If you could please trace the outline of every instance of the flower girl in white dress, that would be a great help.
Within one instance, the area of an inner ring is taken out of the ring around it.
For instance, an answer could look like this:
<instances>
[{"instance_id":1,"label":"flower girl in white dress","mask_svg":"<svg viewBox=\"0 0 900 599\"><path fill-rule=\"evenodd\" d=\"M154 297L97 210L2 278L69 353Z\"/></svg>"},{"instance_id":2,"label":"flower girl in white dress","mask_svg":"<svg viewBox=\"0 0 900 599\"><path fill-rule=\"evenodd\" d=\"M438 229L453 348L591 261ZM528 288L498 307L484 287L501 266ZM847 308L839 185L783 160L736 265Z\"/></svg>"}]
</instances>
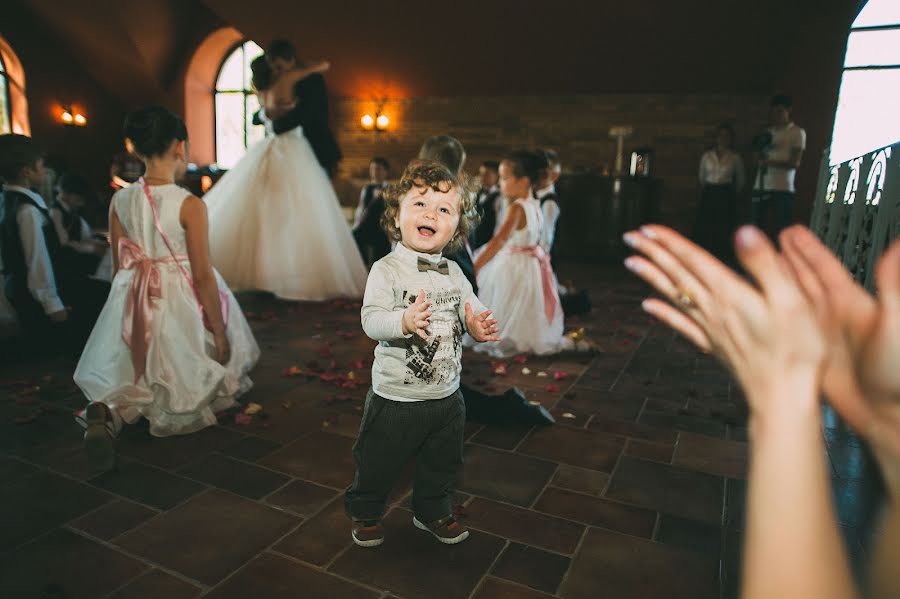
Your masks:
<instances>
[{"instance_id":1,"label":"flower girl in white dress","mask_svg":"<svg viewBox=\"0 0 900 599\"><path fill-rule=\"evenodd\" d=\"M181 119L162 107L149 107L130 114L125 121L124 134L147 167L144 179L116 193L110 205L110 224L113 253L113 278L110 294L79 361L73 379L91 402L79 418L86 428L85 447L96 468L109 469L115 464L113 438L124 422L132 423L142 416L149 421L151 435L164 436L189 433L217 423L215 412L233 406L236 398L252 386L248 373L259 357L259 348L238 303L210 264L206 209L204 202L173 182L186 166L186 128Z\"/></svg>"},{"instance_id":2,"label":"flower girl in white dress","mask_svg":"<svg viewBox=\"0 0 900 599\"><path fill-rule=\"evenodd\" d=\"M564 320L557 289L557 280L550 264L549 256L540 245L543 219L539 201L533 198L532 187L538 176L538 158L530 152L518 151L512 153L501 162L499 169L501 194L511 202L505 212L505 219L491 240L479 249L475 262L480 299L491 307L500 325L500 342L492 344L479 344L474 350L501 357L522 353L549 354L576 349L575 342L563 334Z\"/></svg>"}]
</instances>

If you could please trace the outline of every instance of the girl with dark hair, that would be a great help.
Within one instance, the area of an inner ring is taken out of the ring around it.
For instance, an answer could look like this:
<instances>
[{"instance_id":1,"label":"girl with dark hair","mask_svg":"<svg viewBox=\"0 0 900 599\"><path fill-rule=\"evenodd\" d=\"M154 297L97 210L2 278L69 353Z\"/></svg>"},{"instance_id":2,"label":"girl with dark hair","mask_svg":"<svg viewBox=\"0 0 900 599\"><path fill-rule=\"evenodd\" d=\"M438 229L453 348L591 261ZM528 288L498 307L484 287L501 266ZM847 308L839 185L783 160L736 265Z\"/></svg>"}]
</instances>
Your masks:
<instances>
[{"instance_id":1,"label":"girl with dark hair","mask_svg":"<svg viewBox=\"0 0 900 599\"><path fill-rule=\"evenodd\" d=\"M97 469L110 469L114 463L113 439L124 422L132 423L144 416L149 422L151 435L164 436L189 433L217 423L215 413L233 406L236 398L252 386L248 373L258 359L259 349L237 302L210 262L205 203L174 183L184 172L187 161L185 125L181 119L164 108L151 107L129 114L123 127L127 143L147 166L143 179L113 195L110 208L110 224L113 255L113 280L109 297L79 361L74 378L91 403L77 418L86 429L84 445Z\"/></svg>"},{"instance_id":2,"label":"girl with dark hair","mask_svg":"<svg viewBox=\"0 0 900 599\"><path fill-rule=\"evenodd\" d=\"M301 126L276 135L269 135L251 147L240 161L203 197L209 209L210 227L210 251L215 265L232 288L266 290L283 299L313 301L339 297L361 297L365 288L367 273L329 178L317 159ZM272 68L265 58L261 57L252 62L253 82L262 107L259 117L269 133L273 132L272 121L293 110L297 101L293 88L299 80L329 68L327 63L281 71Z\"/></svg>"},{"instance_id":3,"label":"girl with dark hair","mask_svg":"<svg viewBox=\"0 0 900 599\"><path fill-rule=\"evenodd\" d=\"M533 187L538 180L541 163L537 155L526 150L510 153L499 165L500 192L510 201L503 221L493 238L477 252L475 263L480 298L493 308L500 327L498 344L478 345L474 349L499 357L521 353L550 354L573 349L589 349L589 344L583 340L579 342L584 348L576 346L575 342L563 334L564 318L560 303L557 280L550 264L549 256L540 245L543 232L543 219L539 202L534 198Z\"/></svg>"}]
</instances>

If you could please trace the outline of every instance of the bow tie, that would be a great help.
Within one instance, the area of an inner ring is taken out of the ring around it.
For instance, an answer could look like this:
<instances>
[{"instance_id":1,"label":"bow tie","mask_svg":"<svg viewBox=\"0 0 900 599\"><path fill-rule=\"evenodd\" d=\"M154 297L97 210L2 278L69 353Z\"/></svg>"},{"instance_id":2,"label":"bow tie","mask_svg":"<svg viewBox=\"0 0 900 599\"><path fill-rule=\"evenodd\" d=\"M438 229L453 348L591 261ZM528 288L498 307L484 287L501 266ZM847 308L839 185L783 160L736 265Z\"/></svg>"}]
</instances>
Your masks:
<instances>
[{"instance_id":1,"label":"bow tie","mask_svg":"<svg viewBox=\"0 0 900 599\"><path fill-rule=\"evenodd\" d=\"M421 257L417 257L417 267L419 272L424 272L432 270L444 275L449 275L449 268L447 260L442 260L435 264Z\"/></svg>"}]
</instances>

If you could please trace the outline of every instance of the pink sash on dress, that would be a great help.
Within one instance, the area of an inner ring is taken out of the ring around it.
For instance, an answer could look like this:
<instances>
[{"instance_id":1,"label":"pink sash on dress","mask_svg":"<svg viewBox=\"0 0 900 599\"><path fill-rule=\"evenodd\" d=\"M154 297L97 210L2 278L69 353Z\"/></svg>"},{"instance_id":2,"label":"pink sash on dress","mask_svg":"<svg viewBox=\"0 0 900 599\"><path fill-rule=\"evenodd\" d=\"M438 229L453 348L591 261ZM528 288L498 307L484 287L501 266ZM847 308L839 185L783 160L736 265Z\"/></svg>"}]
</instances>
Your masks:
<instances>
[{"instance_id":1,"label":"pink sash on dress","mask_svg":"<svg viewBox=\"0 0 900 599\"><path fill-rule=\"evenodd\" d=\"M549 324L553 322L552 321L559 303L558 291L555 287L552 267L549 254L539 245L531 245L529 246L514 246L510 248L511 253L516 254L524 254L533 257L537 259L541 269L542 288L544 299L544 310Z\"/></svg>"},{"instance_id":2,"label":"pink sash on dress","mask_svg":"<svg viewBox=\"0 0 900 599\"><path fill-rule=\"evenodd\" d=\"M123 270L135 270L125 302L122 331L123 340L130 349L136 384L146 370L146 362L149 349L153 314L151 298L162 298L160 273L157 264L188 260L187 256L170 256L154 259L149 258L138 244L126 237L120 237L118 243L118 254L120 266Z\"/></svg>"}]
</instances>

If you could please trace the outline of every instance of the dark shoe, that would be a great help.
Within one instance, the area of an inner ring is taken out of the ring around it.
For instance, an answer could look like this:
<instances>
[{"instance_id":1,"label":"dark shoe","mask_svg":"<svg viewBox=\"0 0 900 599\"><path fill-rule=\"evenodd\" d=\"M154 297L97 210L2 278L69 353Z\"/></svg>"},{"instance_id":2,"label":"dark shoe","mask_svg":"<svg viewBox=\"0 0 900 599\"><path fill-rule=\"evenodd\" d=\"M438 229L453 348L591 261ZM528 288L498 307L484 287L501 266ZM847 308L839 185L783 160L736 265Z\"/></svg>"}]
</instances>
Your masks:
<instances>
[{"instance_id":1,"label":"dark shoe","mask_svg":"<svg viewBox=\"0 0 900 599\"><path fill-rule=\"evenodd\" d=\"M375 520L373 521L353 521L351 535L355 544L361 547L373 547L381 545L384 541L384 530L380 521Z\"/></svg>"},{"instance_id":2,"label":"dark shoe","mask_svg":"<svg viewBox=\"0 0 900 599\"><path fill-rule=\"evenodd\" d=\"M468 538L469 532L452 514L446 517L427 524L424 523L414 516L413 523L417 528L430 532L436 539L445 544L456 544L461 542Z\"/></svg>"},{"instance_id":3,"label":"dark shoe","mask_svg":"<svg viewBox=\"0 0 900 599\"><path fill-rule=\"evenodd\" d=\"M524 393L517 388L510 388L502 396L509 406L505 423L519 423L529 425L550 425L555 423L555 420L549 411L540 404L536 405L529 403Z\"/></svg>"},{"instance_id":4,"label":"dark shoe","mask_svg":"<svg viewBox=\"0 0 900 599\"><path fill-rule=\"evenodd\" d=\"M111 414L108 407L104 404L99 402L91 402L84 412L84 419L86 426L86 430L84 434L84 447L92 468L99 471L107 471L115 468L116 458L114 443L114 428Z\"/></svg>"}]
</instances>

